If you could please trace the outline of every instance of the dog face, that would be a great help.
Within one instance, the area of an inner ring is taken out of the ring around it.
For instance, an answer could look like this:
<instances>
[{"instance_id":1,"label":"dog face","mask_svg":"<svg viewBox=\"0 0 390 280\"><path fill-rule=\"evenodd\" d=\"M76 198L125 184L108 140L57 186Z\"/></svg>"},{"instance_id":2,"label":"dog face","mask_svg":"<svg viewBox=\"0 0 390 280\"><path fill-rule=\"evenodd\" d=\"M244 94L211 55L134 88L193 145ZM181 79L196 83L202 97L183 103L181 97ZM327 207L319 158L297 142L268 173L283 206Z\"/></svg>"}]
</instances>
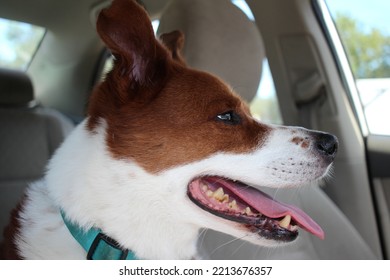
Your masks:
<instances>
[{"instance_id":1,"label":"dog face","mask_svg":"<svg viewBox=\"0 0 390 280\"><path fill-rule=\"evenodd\" d=\"M89 131L94 134L104 121L106 133L105 143L112 159L121 162L135 183L139 181L148 194L138 198L134 191L130 200L147 202L137 204L138 211L146 213L152 201L164 200L164 209L155 209L181 222L199 227L206 227L225 232L261 244L273 244L295 240L298 226L323 239L323 231L310 217L295 207L277 202L255 187L294 187L322 178L328 171L337 151L337 138L327 134L294 127L271 126L255 120L251 115L247 106L231 88L219 79L209 74L187 67L180 53L184 40L180 31L162 35L162 43L156 40L147 13L133 1L115 0L111 7L102 11L97 22L98 33L115 57L114 67L102 84L95 89L90 102L88 124ZM134 172L134 165L143 172Z\"/></svg>"}]
</instances>

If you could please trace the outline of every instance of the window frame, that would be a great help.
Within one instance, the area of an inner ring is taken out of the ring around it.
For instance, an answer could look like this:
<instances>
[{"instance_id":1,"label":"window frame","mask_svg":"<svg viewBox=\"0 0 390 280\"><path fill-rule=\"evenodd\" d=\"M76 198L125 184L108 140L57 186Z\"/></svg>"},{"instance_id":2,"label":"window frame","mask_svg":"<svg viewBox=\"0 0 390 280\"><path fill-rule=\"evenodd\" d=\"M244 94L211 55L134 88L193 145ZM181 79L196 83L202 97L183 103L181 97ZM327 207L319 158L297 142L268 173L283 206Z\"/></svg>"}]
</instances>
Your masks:
<instances>
[{"instance_id":1,"label":"window frame","mask_svg":"<svg viewBox=\"0 0 390 280\"><path fill-rule=\"evenodd\" d=\"M311 1L314 12L319 22L324 35L330 49L337 68L340 79L344 89L347 95L355 117L357 119L362 136L366 137L370 134L362 103L350 65L345 49L338 32L325 0L313 0Z\"/></svg>"}]
</instances>

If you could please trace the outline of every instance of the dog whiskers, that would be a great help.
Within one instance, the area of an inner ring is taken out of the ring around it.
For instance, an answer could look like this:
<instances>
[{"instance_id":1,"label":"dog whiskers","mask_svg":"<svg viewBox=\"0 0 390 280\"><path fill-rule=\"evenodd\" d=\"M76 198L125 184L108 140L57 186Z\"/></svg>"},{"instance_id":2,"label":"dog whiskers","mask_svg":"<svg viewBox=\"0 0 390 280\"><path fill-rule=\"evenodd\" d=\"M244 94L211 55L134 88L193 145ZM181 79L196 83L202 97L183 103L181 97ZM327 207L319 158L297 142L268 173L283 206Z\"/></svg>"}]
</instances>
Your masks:
<instances>
[{"instance_id":1,"label":"dog whiskers","mask_svg":"<svg viewBox=\"0 0 390 280\"><path fill-rule=\"evenodd\" d=\"M233 252L232 252L230 256L234 256L245 244L245 242L243 242L238 246L237 247Z\"/></svg>"},{"instance_id":2,"label":"dog whiskers","mask_svg":"<svg viewBox=\"0 0 390 280\"><path fill-rule=\"evenodd\" d=\"M202 247L204 242L204 240L208 230L207 228L204 228L199 232L198 237L199 247Z\"/></svg>"},{"instance_id":3,"label":"dog whiskers","mask_svg":"<svg viewBox=\"0 0 390 280\"><path fill-rule=\"evenodd\" d=\"M246 234L240 237L235 238L231 240L220 245L216 248L210 253L210 257L212 257L217 251L223 247L228 245L234 242L242 239L254 233L249 233L247 234Z\"/></svg>"}]
</instances>

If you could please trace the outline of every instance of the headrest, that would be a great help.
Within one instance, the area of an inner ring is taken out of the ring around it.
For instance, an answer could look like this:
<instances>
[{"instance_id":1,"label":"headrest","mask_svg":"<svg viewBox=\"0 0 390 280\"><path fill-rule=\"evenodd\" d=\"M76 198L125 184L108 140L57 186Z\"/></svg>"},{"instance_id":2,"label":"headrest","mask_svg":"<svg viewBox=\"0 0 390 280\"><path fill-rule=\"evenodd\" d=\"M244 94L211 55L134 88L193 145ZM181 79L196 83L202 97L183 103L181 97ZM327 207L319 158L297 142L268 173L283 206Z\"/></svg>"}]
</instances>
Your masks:
<instances>
[{"instance_id":1,"label":"headrest","mask_svg":"<svg viewBox=\"0 0 390 280\"><path fill-rule=\"evenodd\" d=\"M33 88L32 83L28 75L23 72L19 71L0 68L0 106L26 106L30 104L34 99Z\"/></svg>"},{"instance_id":2,"label":"headrest","mask_svg":"<svg viewBox=\"0 0 390 280\"><path fill-rule=\"evenodd\" d=\"M265 54L262 40L258 30L254 22L249 19L242 11L228 0L174 0L167 6L160 19L160 24L157 33L159 35L175 30L181 30L185 35L185 44L183 50L183 54L189 66L215 74L232 86L235 91L248 101L251 101L256 94L261 74L262 64Z\"/></svg>"}]
</instances>

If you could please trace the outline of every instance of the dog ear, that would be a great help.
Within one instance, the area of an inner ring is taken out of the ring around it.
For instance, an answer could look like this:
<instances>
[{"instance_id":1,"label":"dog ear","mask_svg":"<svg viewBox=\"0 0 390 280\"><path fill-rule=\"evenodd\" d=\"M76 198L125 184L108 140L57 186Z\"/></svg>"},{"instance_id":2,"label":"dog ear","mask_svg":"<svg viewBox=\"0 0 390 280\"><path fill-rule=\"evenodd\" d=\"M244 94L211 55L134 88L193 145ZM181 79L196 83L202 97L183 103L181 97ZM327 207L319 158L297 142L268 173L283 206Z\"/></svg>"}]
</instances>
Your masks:
<instances>
[{"instance_id":1,"label":"dog ear","mask_svg":"<svg viewBox=\"0 0 390 280\"><path fill-rule=\"evenodd\" d=\"M176 30L169 33L165 33L161 35L160 34L160 39L162 42L168 49L171 53L171 56L174 60L183 65L186 65L185 60L182 55L182 50L184 46L184 34L180 31Z\"/></svg>"},{"instance_id":2,"label":"dog ear","mask_svg":"<svg viewBox=\"0 0 390 280\"><path fill-rule=\"evenodd\" d=\"M143 87L156 82L161 75L165 72L167 61L168 53L156 39L154 33L148 14L142 7L132 0L114 0L110 7L103 9L98 16L97 25L97 32L106 45L111 51L115 59L113 71L119 71L121 76L128 75L133 87Z\"/></svg>"}]
</instances>

